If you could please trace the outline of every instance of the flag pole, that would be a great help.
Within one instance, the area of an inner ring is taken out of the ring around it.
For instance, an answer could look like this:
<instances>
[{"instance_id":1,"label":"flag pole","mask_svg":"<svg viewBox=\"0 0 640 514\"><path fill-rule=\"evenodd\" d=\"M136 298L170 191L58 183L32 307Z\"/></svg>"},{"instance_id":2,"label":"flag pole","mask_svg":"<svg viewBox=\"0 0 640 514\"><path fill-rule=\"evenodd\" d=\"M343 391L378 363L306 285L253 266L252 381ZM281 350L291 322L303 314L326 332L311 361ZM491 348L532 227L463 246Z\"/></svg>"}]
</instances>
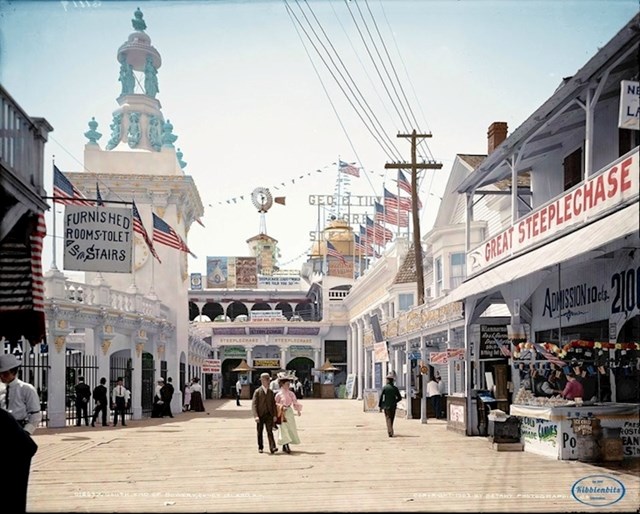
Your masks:
<instances>
[{"instance_id":1,"label":"flag pole","mask_svg":"<svg viewBox=\"0 0 640 514\"><path fill-rule=\"evenodd\" d=\"M52 270L58 270L56 262L57 255L56 250L57 241L56 232L56 203L54 199L52 203L53 217L53 259L51 267ZM52 165L54 173L53 174L53 188L52 193L55 197L55 154L52 157Z\"/></svg>"},{"instance_id":2,"label":"flag pole","mask_svg":"<svg viewBox=\"0 0 640 514\"><path fill-rule=\"evenodd\" d=\"M150 285L148 296L153 297L154 299L158 299L154 289L155 265L155 258L152 258L151 276ZM152 224L152 243L156 243L155 242L153 235L155 233L153 221L153 195L151 200Z\"/></svg>"}]
</instances>

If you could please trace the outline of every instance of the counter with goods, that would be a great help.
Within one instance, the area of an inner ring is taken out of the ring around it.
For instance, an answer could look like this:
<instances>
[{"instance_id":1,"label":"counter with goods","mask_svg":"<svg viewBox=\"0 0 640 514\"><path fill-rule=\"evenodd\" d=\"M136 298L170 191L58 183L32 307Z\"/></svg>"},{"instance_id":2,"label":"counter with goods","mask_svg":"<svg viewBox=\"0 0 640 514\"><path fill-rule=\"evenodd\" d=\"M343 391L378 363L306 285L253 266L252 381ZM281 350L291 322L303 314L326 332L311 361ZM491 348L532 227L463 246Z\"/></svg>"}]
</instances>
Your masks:
<instances>
[{"instance_id":1,"label":"counter with goods","mask_svg":"<svg viewBox=\"0 0 640 514\"><path fill-rule=\"evenodd\" d=\"M556 397L547 398L535 397L529 391L521 390L510 407L510 414L521 419L521 439L525 451L564 460L607 461L620 460L628 458L640 458L640 405L625 403L592 403L586 402L579 405L575 402Z\"/></svg>"}]
</instances>

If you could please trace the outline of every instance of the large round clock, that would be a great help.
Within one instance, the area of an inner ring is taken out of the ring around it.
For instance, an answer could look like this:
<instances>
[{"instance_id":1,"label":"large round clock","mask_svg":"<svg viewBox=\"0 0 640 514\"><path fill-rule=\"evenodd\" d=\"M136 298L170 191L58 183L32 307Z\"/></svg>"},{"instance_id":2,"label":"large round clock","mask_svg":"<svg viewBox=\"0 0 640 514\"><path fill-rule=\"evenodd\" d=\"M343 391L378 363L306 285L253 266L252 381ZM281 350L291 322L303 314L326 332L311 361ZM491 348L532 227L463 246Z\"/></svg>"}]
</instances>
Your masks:
<instances>
[{"instance_id":1,"label":"large round clock","mask_svg":"<svg viewBox=\"0 0 640 514\"><path fill-rule=\"evenodd\" d=\"M135 246L134 251L134 270L138 270L144 266L147 261L149 257L149 251L148 247L143 238L139 233L134 233L134 242Z\"/></svg>"},{"instance_id":2,"label":"large round clock","mask_svg":"<svg viewBox=\"0 0 640 514\"><path fill-rule=\"evenodd\" d=\"M271 194L268 188L260 187L253 190L251 195L253 204L257 208L259 212L267 212L273 203L273 199Z\"/></svg>"}]
</instances>

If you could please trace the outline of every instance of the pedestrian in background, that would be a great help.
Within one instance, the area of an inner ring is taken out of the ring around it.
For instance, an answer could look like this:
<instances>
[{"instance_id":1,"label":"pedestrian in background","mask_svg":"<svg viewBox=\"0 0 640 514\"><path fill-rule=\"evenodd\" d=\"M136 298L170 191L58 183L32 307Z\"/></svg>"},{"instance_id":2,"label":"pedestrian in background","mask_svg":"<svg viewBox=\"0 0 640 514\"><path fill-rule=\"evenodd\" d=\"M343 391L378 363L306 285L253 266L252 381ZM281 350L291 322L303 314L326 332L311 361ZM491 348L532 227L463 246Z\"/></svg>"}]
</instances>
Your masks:
<instances>
[{"instance_id":1,"label":"pedestrian in background","mask_svg":"<svg viewBox=\"0 0 640 514\"><path fill-rule=\"evenodd\" d=\"M294 412L294 408L299 417L301 414L302 406L298 401L296 394L290 389L292 377L284 373L279 373L279 391L275 396L275 400L278 411L278 416L282 418L279 427L279 437L278 444L283 446L283 451L289 454L292 453L288 444L300 444Z\"/></svg>"},{"instance_id":2,"label":"pedestrian in background","mask_svg":"<svg viewBox=\"0 0 640 514\"><path fill-rule=\"evenodd\" d=\"M189 411L190 409L191 397L191 383L187 383L184 388L183 410L184 411Z\"/></svg>"},{"instance_id":3,"label":"pedestrian in background","mask_svg":"<svg viewBox=\"0 0 640 514\"><path fill-rule=\"evenodd\" d=\"M91 426L95 428L95 423L100 412L102 413L102 426L108 426L107 418L108 416L108 392L106 386L106 378L102 377L100 380L100 384L93 389L93 396L95 404L92 419Z\"/></svg>"},{"instance_id":4,"label":"pedestrian in background","mask_svg":"<svg viewBox=\"0 0 640 514\"><path fill-rule=\"evenodd\" d=\"M81 426L81 420L85 419L85 425L89 427L88 407L91 394L90 388L84 381L84 377L80 376L78 379L78 383L75 387L75 397L76 419L76 426Z\"/></svg>"},{"instance_id":5,"label":"pedestrian in background","mask_svg":"<svg viewBox=\"0 0 640 514\"><path fill-rule=\"evenodd\" d=\"M277 411L274 392L270 388L270 375L267 373L260 374L261 386L256 389L253 395L252 402L252 411L257 429L257 440L259 453L263 453L263 431L266 428L270 451L272 454L278 451L274 437L273 431L277 416Z\"/></svg>"},{"instance_id":6,"label":"pedestrian in background","mask_svg":"<svg viewBox=\"0 0 640 514\"><path fill-rule=\"evenodd\" d=\"M241 406L240 401L241 392L242 388L242 384L239 376L238 378L235 385L236 400L236 404L237 406Z\"/></svg>"},{"instance_id":7,"label":"pedestrian in background","mask_svg":"<svg viewBox=\"0 0 640 514\"><path fill-rule=\"evenodd\" d=\"M393 437L394 433L393 426L397 407L397 403L401 400L401 396L399 390L394 384L395 376L393 373L389 373L386 378L387 379L387 383L382 390L379 401L379 408L381 413L384 410L388 434L389 437Z\"/></svg>"},{"instance_id":8,"label":"pedestrian in background","mask_svg":"<svg viewBox=\"0 0 640 514\"><path fill-rule=\"evenodd\" d=\"M168 376L167 381L161 390L161 396L163 403L162 413L161 416L163 417L166 415L172 418L174 417L171 410L171 402L175 391L174 387L172 383L172 378Z\"/></svg>"},{"instance_id":9,"label":"pedestrian in background","mask_svg":"<svg viewBox=\"0 0 640 514\"><path fill-rule=\"evenodd\" d=\"M120 416L122 426L126 426L125 417L125 413L130 400L130 393L124 385L122 377L118 377L116 386L114 387L112 395L114 415L114 421L113 425L117 427L118 417Z\"/></svg>"},{"instance_id":10,"label":"pedestrian in background","mask_svg":"<svg viewBox=\"0 0 640 514\"><path fill-rule=\"evenodd\" d=\"M193 383L191 387L191 400L190 404L191 406L191 410L198 412L205 412L202 396L202 387L197 376L193 378Z\"/></svg>"},{"instance_id":11,"label":"pedestrian in background","mask_svg":"<svg viewBox=\"0 0 640 514\"><path fill-rule=\"evenodd\" d=\"M165 384L164 380L161 376L157 381L154 393L151 416L153 418L161 418L163 414L164 402L162 398L162 390Z\"/></svg>"},{"instance_id":12,"label":"pedestrian in background","mask_svg":"<svg viewBox=\"0 0 640 514\"><path fill-rule=\"evenodd\" d=\"M430 400L433 409L434 415L436 419L440 419L441 415L441 398L440 381L440 377L432 376L430 380L427 385L427 396Z\"/></svg>"}]
</instances>

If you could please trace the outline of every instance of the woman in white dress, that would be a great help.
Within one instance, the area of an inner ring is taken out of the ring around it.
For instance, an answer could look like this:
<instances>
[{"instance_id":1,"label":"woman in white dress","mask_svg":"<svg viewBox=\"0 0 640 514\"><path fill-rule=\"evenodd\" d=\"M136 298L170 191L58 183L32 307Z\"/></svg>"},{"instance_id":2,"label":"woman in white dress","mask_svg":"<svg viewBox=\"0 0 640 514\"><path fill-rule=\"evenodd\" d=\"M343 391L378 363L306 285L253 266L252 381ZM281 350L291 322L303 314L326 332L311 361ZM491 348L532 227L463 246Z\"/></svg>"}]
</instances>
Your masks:
<instances>
[{"instance_id":1,"label":"woman in white dress","mask_svg":"<svg viewBox=\"0 0 640 514\"><path fill-rule=\"evenodd\" d=\"M283 450L287 453L291 453L289 444L300 444L300 440L298 435L294 412L294 408L299 417L303 406L299 403L295 393L289 388L293 377L284 373L278 373L278 380L280 388L275 397L276 405L284 411L284 418L279 426L279 435L278 444L283 446Z\"/></svg>"}]
</instances>

